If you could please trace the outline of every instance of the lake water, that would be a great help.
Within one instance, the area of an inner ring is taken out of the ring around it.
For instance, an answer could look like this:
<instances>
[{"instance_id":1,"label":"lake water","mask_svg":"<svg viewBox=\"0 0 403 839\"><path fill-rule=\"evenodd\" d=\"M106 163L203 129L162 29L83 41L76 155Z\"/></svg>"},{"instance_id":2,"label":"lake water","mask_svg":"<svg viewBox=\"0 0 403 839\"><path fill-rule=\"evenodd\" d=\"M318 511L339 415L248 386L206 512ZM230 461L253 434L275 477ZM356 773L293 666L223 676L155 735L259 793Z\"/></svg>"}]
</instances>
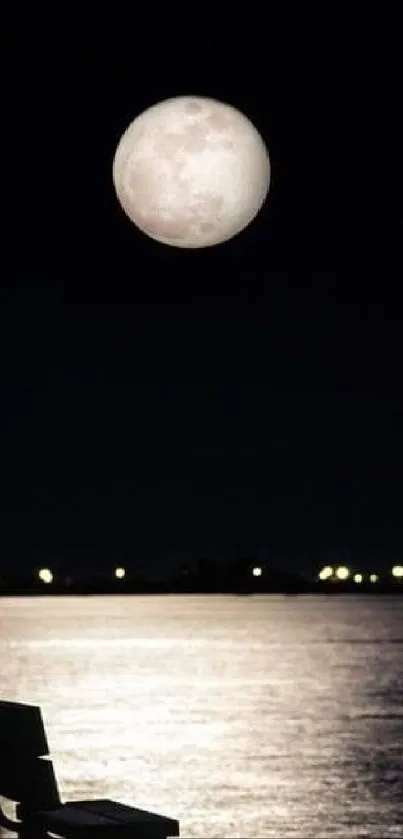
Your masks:
<instances>
[{"instance_id":1,"label":"lake water","mask_svg":"<svg viewBox=\"0 0 403 839\"><path fill-rule=\"evenodd\" d=\"M390 597L173 596L123 597L0 599L0 698L42 705L63 798L109 797L180 819L183 837L251 837L302 838L403 837L403 599Z\"/></svg>"}]
</instances>

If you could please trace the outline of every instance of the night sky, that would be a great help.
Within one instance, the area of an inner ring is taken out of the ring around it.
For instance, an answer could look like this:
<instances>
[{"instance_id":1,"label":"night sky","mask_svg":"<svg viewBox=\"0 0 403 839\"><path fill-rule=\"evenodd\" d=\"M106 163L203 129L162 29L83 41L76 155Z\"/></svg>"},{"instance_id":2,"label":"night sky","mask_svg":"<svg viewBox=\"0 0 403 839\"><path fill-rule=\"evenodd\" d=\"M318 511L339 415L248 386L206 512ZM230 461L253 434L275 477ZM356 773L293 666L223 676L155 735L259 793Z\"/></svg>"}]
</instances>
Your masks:
<instances>
[{"instance_id":1,"label":"night sky","mask_svg":"<svg viewBox=\"0 0 403 839\"><path fill-rule=\"evenodd\" d=\"M403 440L401 260L402 207L398 159L400 106L396 51L377 25L331 20L277 20L247 5L209 17L201 7L190 6L187 19L170 13L156 24L157 9L121 20L110 8L61 13L57 3L53 11L32 9L10 22L6 75L1 294L1 394L0 564L26 567L36 559L82 566L140 557L173 563L178 556L208 553L278 556L287 567L304 568L328 551L345 551L386 562L403 555ZM134 116L162 99L190 92L220 99L244 111L264 136L272 161L272 187L265 207L251 226L229 243L204 250L181 250L154 243L130 224L117 203L111 179L112 159L120 136Z\"/></svg>"}]
</instances>

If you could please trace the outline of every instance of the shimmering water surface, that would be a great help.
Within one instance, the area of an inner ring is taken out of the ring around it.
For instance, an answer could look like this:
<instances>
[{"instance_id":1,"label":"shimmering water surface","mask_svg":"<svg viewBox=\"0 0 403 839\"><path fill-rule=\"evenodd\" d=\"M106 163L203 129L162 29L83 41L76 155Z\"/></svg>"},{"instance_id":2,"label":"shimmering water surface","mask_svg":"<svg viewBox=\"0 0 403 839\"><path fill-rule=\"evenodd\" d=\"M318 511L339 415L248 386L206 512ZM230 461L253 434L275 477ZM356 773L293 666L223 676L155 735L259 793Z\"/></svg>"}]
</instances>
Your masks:
<instances>
[{"instance_id":1,"label":"shimmering water surface","mask_svg":"<svg viewBox=\"0 0 403 839\"><path fill-rule=\"evenodd\" d=\"M63 798L110 797L180 819L183 837L344 837L403 837L403 599L390 597L286 597L175 596L169 597L115 597L0 600L0 697L42 705Z\"/></svg>"}]
</instances>

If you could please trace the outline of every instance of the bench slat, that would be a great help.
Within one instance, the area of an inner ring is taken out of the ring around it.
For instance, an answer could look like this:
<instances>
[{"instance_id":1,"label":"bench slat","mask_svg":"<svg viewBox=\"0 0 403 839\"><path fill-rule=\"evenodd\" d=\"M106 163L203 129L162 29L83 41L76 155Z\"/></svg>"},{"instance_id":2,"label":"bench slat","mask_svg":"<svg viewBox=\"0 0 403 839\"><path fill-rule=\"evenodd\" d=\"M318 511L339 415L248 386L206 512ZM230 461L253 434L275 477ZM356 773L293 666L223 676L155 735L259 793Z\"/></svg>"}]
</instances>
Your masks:
<instances>
[{"instance_id":1,"label":"bench slat","mask_svg":"<svg viewBox=\"0 0 403 839\"><path fill-rule=\"evenodd\" d=\"M110 818L119 822L134 826L141 830L147 831L147 835L156 839L179 836L179 824L178 820L137 808L131 807L111 800L105 799L99 800L95 799L87 801L71 802L66 802L70 808L84 809L92 813Z\"/></svg>"},{"instance_id":2,"label":"bench slat","mask_svg":"<svg viewBox=\"0 0 403 839\"><path fill-rule=\"evenodd\" d=\"M40 707L32 705L25 705L20 703L0 701L0 755L17 753L22 758L33 758L48 755L49 749Z\"/></svg>"},{"instance_id":3,"label":"bench slat","mask_svg":"<svg viewBox=\"0 0 403 839\"><path fill-rule=\"evenodd\" d=\"M61 809L52 812L44 811L39 811L29 816L25 823L29 828L43 829L59 834L68 839L88 839L92 834L107 839L126 839L133 836L133 826L120 823L88 811L65 805ZM136 839L142 839L142 833L138 832Z\"/></svg>"},{"instance_id":4,"label":"bench slat","mask_svg":"<svg viewBox=\"0 0 403 839\"><path fill-rule=\"evenodd\" d=\"M22 802L27 809L52 809L61 805L52 761L45 758L34 758L30 760L21 759L18 753L2 753L0 761L0 795L13 802Z\"/></svg>"}]
</instances>

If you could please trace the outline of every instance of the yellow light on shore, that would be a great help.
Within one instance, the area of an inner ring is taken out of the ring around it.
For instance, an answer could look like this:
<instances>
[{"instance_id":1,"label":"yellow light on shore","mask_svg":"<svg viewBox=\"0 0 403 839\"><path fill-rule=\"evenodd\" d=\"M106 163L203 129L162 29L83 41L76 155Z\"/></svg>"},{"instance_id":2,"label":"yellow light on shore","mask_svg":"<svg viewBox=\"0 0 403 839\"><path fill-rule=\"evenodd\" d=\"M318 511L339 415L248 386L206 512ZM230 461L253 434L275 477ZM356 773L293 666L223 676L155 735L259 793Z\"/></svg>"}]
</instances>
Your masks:
<instances>
[{"instance_id":1,"label":"yellow light on shore","mask_svg":"<svg viewBox=\"0 0 403 839\"><path fill-rule=\"evenodd\" d=\"M350 573L349 569L345 566L341 566L336 569L336 575L338 579L343 581L347 579L350 575Z\"/></svg>"},{"instance_id":2,"label":"yellow light on shore","mask_svg":"<svg viewBox=\"0 0 403 839\"><path fill-rule=\"evenodd\" d=\"M403 579L403 566L401 565L395 565L392 569L392 574L395 578L402 579Z\"/></svg>"},{"instance_id":3,"label":"yellow light on shore","mask_svg":"<svg viewBox=\"0 0 403 839\"><path fill-rule=\"evenodd\" d=\"M118 579L123 579L125 576L125 569L121 567L119 567L115 569L115 577Z\"/></svg>"},{"instance_id":4,"label":"yellow light on shore","mask_svg":"<svg viewBox=\"0 0 403 839\"><path fill-rule=\"evenodd\" d=\"M356 573L353 578L354 582L360 584L358 583L362 583L363 579L363 575L359 573Z\"/></svg>"},{"instance_id":5,"label":"yellow light on shore","mask_svg":"<svg viewBox=\"0 0 403 839\"><path fill-rule=\"evenodd\" d=\"M260 567L254 567L252 570L252 572L253 576L258 577L260 577L262 574L262 568Z\"/></svg>"},{"instance_id":6,"label":"yellow light on shore","mask_svg":"<svg viewBox=\"0 0 403 839\"><path fill-rule=\"evenodd\" d=\"M320 571L318 576L321 581L326 580L333 576L334 571L332 566L326 566Z\"/></svg>"},{"instance_id":7,"label":"yellow light on shore","mask_svg":"<svg viewBox=\"0 0 403 839\"><path fill-rule=\"evenodd\" d=\"M47 584L51 584L53 580L53 575L50 569L43 568L45 569L41 569L38 573L38 576L43 583Z\"/></svg>"},{"instance_id":8,"label":"yellow light on shore","mask_svg":"<svg viewBox=\"0 0 403 839\"><path fill-rule=\"evenodd\" d=\"M374 573L370 575L370 582L372 583L376 583L378 580L378 575Z\"/></svg>"}]
</instances>

